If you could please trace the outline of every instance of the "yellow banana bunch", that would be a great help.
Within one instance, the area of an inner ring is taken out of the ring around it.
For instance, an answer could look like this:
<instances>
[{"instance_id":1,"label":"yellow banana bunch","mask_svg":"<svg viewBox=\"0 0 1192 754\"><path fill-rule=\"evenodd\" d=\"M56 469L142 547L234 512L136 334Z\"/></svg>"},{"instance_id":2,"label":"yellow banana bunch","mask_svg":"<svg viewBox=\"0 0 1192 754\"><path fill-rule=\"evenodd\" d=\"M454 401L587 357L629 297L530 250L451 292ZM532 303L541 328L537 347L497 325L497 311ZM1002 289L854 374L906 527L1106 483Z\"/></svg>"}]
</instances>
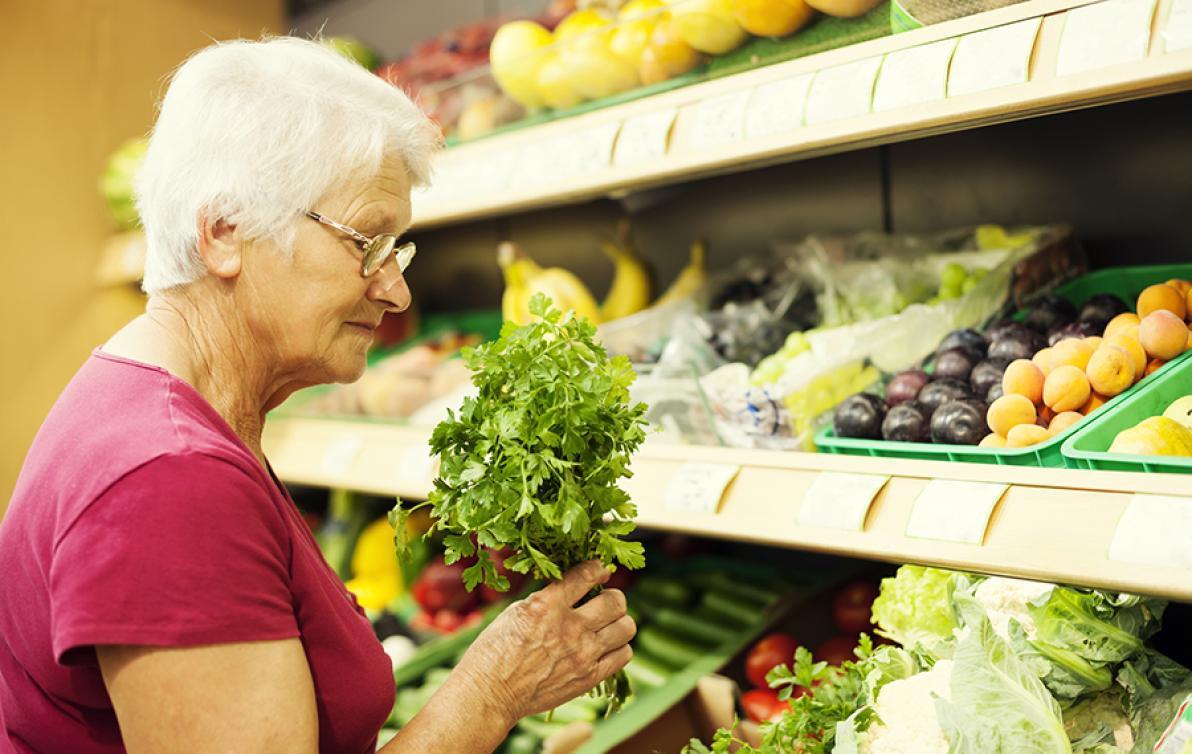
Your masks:
<instances>
[{"instance_id":1,"label":"yellow banana bunch","mask_svg":"<svg viewBox=\"0 0 1192 754\"><path fill-rule=\"evenodd\" d=\"M529 303L534 294L541 292L551 299L556 307L565 312L570 310L596 324L601 322L598 306L593 296L584 285L573 273L561 268L542 268L511 242L503 242L498 247L498 262L502 270L505 281L505 290L502 297L502 311L504 319L520 325L529 323L533 318L529 310Z\"/></svg>"},{"instance_id":2,"label":"yellow banana bunch","mask_svg":"<svg viewBox=\"0 0 1192 754\"><path fill-rule=\"evenodd\" d=\"M703 242L698 240L692 243L690 250L690 261L663 295L655 302L654 306L664 306L689 297L695 294L706 284L707 276L705 265L706 251Z\"/></svg>"},{"instance_id":3,"label":"yellow banana bunch","mask_svg":"<svg viewBox=\"0 0 1192 754\"><path fill-rule=\"evenodd\" d=\"M629 241L628 224L622 223L619 230L619 239L618 243L608 242L602 243L602 249L614 264L614 278L609 291L601 306L601 317L606 322L634 314L648 307L652 296L652 285L649 272L642 260L638 257Z\"/></svg>"}]
</instances>

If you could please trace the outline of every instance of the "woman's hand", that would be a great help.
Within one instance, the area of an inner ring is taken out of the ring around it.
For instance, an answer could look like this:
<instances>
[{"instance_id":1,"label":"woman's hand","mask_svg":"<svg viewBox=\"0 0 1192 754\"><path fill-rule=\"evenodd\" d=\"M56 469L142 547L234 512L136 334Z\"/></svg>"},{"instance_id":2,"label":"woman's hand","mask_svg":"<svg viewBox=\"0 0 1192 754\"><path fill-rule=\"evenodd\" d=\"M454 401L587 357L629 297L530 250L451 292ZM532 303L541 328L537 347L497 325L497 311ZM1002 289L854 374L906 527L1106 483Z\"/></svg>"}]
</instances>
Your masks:
<instances>
[{"instance_id":1,"label":"woman's hand","mask_svg":"<svg viewBox=\"0 0 1192 754\"><path fill-rule=\"evenodd\" d=\"M596 586L607 581L611 573L597 561L588 561L569 570L562 579L510 606L479 635L454 672L468 676L480 689L485 689L508 714L510 725L525 716L551 709L594 688L629 662L633 652L628 643L636 633L635 621L627 615L625 595L618 589L608 589L579 607L574 606Z\"/></svg>"}]
</instances>

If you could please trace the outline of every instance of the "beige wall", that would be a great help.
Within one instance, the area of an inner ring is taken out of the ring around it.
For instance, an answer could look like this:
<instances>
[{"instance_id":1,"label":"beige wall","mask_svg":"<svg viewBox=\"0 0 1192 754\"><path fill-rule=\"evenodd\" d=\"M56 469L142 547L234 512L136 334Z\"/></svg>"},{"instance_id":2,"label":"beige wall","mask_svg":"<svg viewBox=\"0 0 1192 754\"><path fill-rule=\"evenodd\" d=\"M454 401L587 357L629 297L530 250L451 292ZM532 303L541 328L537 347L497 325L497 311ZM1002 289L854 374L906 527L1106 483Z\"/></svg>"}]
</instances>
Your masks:
<instances>
[{"instance_id":1,"label":"beige wall","mask_svg":"<svg viewBox=\"0 0 1192 754\"><path fill-rule=\"evenodd\" d=\"M3 42L0 46L0 90L4 96L0 130L0 463L0 515L5 508L30 441L55 398L89 352L143 307L142 297L131 288L100 290L93 281L100 243L113 230L95 186L108 154L125 139L148 131L164 76L192 51L215 39L262 34L283 29L281 0L25 0L5 4Z\"/></svg>"}]
</instances>

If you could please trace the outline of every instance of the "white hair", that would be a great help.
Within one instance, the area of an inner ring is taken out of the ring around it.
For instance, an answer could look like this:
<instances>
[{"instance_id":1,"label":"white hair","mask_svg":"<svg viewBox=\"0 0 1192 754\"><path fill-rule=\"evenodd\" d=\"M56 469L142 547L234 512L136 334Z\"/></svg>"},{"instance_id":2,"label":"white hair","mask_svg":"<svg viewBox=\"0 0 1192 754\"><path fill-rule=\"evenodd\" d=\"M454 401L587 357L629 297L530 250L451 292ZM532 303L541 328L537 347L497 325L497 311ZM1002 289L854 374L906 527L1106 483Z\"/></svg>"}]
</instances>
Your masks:
<instances>
[{"instance_id":1,"label":"white hair","mask_svg":"<svg viewBox=\"0 0 1192 754\"><path fill-rule=\"evenodd\" d=\"M176 70L164 96L136 184L137 203L148 244L143 287L150 294L195 281L206 273L198 252L198 221L201 214L237 225L249 238L274 240L285 253L291 252L297 220L320 198L346 178L366 179L377 173L387 153L401 156L415 186L429 181L429 163L440 142L439 131L402 91L320 43L292 37L276 37L258 41L240 40L214 44L194 54Z\"/></svg>"}]
</instances>

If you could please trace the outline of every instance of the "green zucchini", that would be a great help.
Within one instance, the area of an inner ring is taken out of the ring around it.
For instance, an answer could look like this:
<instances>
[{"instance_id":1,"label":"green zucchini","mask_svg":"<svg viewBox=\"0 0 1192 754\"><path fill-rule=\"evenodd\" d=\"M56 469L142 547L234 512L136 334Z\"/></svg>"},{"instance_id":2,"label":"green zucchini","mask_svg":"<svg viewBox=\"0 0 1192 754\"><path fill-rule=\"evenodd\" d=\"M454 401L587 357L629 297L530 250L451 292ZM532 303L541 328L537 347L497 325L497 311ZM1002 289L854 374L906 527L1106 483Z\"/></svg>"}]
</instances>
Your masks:
<instances>
[{"instance_id":1,"label":"green zucchini","mask_svg":"<svg viewBox=\"0 0 1192 754\"><path fill-rule=\"evenodd\" d=\"M693 596L693 588L688 584L678 580L655 577L644 577L635 584L634 594L643 598L647 601L677 607L682 607L689 603Z\"/></svg>"},{"instance_id":2,"label":"green zucchini","mask_svg":"<svg viewBox=\"0 0 1192 754\"><path fill-rule=\"evenodd\" d=\"M682 638L676 637L661 630L658 625L645 627L637 636L637 644L644 651L648 653L670 668L677 670L684 668L705 655L706 648Z\"/></svg>"},{"instance_id":3,"label":"green zucchini","mask_svg":"<svg viewBox=\"0 0 1192 754\"><path fill-rule=\"evenodd\" d=\"M701 603L701 608L706 614L719 616L724 621L736 626L743 627L750 625L758 620L764 612L762 608L749 601L718 590L708 590L703 596Z\"/></svg>"},{"instance_id":4,"label":"green zucchini","mask_svg":"<svg viewBox=\"0 0 1192 754\"><path fill-rule=\"evenodd\" d=\"M669 633L709 647L716 647L738 636L740 632L737 628L725 626L720 622L712 622L700 619L689 613L670 608L660 608L651 615L655 624Z\"/></svg>"},{"instance_id":5,"label":"green zucchini","mask_svg":"<svg viewBox=\"0 0 1192 754\"><path fill-rule=\"evenodd\" d=\"M665 685L671 674L670 670L664 665L643 652L635 651L633 658L625 668L626 672L635 688L653 688Z\"/></svg>"}]
</instances>

